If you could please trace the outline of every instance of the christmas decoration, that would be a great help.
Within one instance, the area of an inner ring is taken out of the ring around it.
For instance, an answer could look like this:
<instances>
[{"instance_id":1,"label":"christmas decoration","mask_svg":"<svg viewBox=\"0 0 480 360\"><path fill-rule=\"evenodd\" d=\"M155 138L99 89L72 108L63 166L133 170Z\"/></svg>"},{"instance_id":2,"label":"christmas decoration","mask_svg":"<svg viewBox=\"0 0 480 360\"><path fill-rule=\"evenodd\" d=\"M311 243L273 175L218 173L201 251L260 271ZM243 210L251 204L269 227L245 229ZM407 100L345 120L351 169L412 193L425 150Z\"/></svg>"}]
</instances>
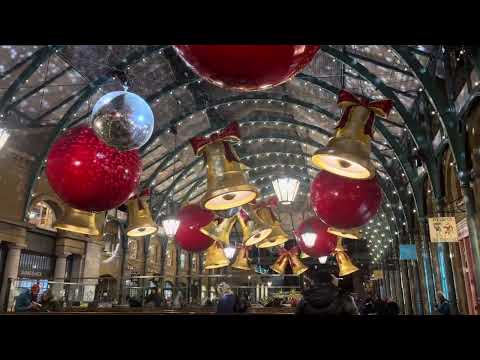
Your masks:
<instances>
[{"instance_id":1,"label":"christmas decoration","mask_svg":"<svg viewBox=\"0 0 480 360\"><path fill-rule=\"evenodd\" d=\"M233 268L243 270L251 270L251 269L248 256L248 247L244 245L243 245L238 248L238 253L236 257L235 262L230 266Z\"/></svg>"},{"instance_id":2,"label":"christmas decoration","mask_svg":"<svg viewBox=\"0 0 480 360\"><path fill-rule=\"evenodd\" d=\"M207 250L205 257L205 268L206 270L224 267L228 266L230 262L228 258L227 258L223 249L224 246L222 242L215 241Z\"/></svg>"},{"instance_id":3,"label":"christmas decoration","mask_svg":"<svg viewBox=\"0 0 480 360\"><path fill-rule=\"evenodd\" d=\"M312 59L319 49L319 45L175 45L177 52L190 67L200 76L215 85L222 87L243 91L265 90L283 83L290 79L303 69Z\"/></svg>"},{"instance_id":4,"label":"christmas decoration","mask_svg":"<svg viewBox=\"0 0 480 360\"><path fill-rule=\"evenodd\" d=\"M338 237L336 249L335 247L335 255L336 259L339 269L339 276L345 276L350 274L359 270L351 261L351 260L347 254L343 246L342 239L341 237Z\"/></svg>"},{"instance_id":5,"label":"christmas decoration","mask_svg":"<svg viewBox=\"0 0 480 360\"><path fill-rule=\"evenodd\" d=\"M229 126L209 137L204 137L198 136L189 140L196 155L201 154L205 157L207 168L207 191L201 201L205 208L212 210L225 210L237 207L250 202L256 198L258 191L255 186L248 184L247 177L244 171L244 165L241 163L230 142L240 140L240 132L238 123L232 122Z\"/></svg>"},{"instance_id":6,"label":"christmas decoration","mask_svg":"<svg viewBox=\"0 0 480 360\"><path fill-rule=\"evenodd\" d=\"M178 214L178 219L180 223L175 235L175 242L184 250L192 252L200 252L206 250L213 244L214 240L200 231L203 226L207 225L214 220L215 216L211 211L207 210L196 204L190 204L183 207Z\"/></svg>"},{"instance_id":7,"label":"christmas decoration","mask_svg":"<svg viewBox=\"0 0 480 360\"><path fill-rule=\"evenodd\" d=\"M244 244L248 246L254 245L260 242L265 239L270 235L272 231L271 227L270 227L261 221L252 205L247 204L242 207L240 211L237 215L240 226L242 230Z\"/></svg>"},{"instance_id":8,"label":"christmas decoration","mask_svg":"<svg viewBox=\"0 0 480 360\"><path fill-rule=\"evenodd\" d=\"M215 219L205 226L203 226L199 231L213 239L222 243L226 246L230 245L229 244L230 234L233 227L237 219L235 215L231 218L219 218Z\"/></svg>"},{"instance_id":9,"label":"christmas decoration","mask_svg":"<svg viewBox=\"0 0 480 360\"><path fill-rule=\"evenodd\" d=\"M333 252L337 243L337 237L327 232L328 226L317 217L311 217L303 222L294 232L297 239L297 242L302 252L312 257L316 257L327 256Z\"/></svg>"},{"instance_id":10,"label":"christmas decoration","mask_svg":"<svg viewBox=\"0 0 480 360\"><path fill-rule=\"evenodd\" d=\"M138 95L125 91L115 91L106 94L99 99L93 108L91 119L92 127L95 132L107 145L115 147L121 150L129 150L139 148L147 142L152 134L154 126L154 116L150 107L146 101Z\"/></svg>"},{"instance_id":11,"label":"christmas decoration","mask_svg":"<svg viewBox=\"0 0 480 360\"><path fill-rule=\"evenodd\" d=\"M280 274L284 274L286 269L288 262L292 269L292 273L295 275L299 275L309 269L305 266L298 257L299 251L298 247L294 247L289 250L282 248L279 249L279 256L275 262L271 267L271 269Z\"/></svg>"},{"instance_id":12,"label":"christmas decoration","mask_svg":"<svg viewBox=\"0 0 480 360\"><path fill-rule=\"evenodd\" d=\"M101 235L96 225L95 213L84 211L76 209L66 206L64 212L59 219L57 219L53 226L55 228L86 235L94 236Z\"/></svg>"},{"instance_id":13,"label":"christmas decoration","mask_svg":"<svg viewBox=\"0 0 480 360\"><path fill-rule=\"evenodd\" d=\"M138 186L141 172L141 161L137 149L123 152L107 145L97 137L92 129L84 125L69 130L54 143L49 153L46 168L46 174L51 187L64 202L72 207L80 210L97 212L116 208L126 202Z\"/></svg>"},{"instance_id":14,"label":"christmas decoration","mask_svg":"<svg viewBox=\"0 0 480 360\"><path fill-rule=\"evenodd\" d=\"M359 227L367 223L371 218L375 216L380 206L382 197L380 188L375 177L368 180L361 180L351 179L335 175L325 171L320 171L311 184L310 195L311 204L317 216L327 224L332 227L340 229L349 229Z\"/></svg>"},{"instance_id":15,"label":"christmas decoration","mask_svg":"<svg viewBox=\"0 0 480 360\"><path fill-rule=\"evenodd\" d=\"M370 101L362 97L359 99L343 89L339 94L337 103L344 111L337 128L335 136L330 140L326 147L319 150L312 156L312 163L316 166L337 175L355 179L371 179L375 174L375 169L369 158L371 150L371 140L373 137L373 124L375 116L387 117L393 105L391 100Z\"/></svg>"},{"instance_id":16,"label":"christmas decoration","mask_svg":"<svg viewBox=\"0 0 480 360\"><path fill-rule=\"evenodd\" d=\"M145 236L150 235L157 232L158 227L152 219L147 199L149 196L149 190L140 195L133 198L129 200L127 204L128 208L128 218L127 235L131 237L141 237Z\"/></svg>"},{"instance_id":17,"label":"christmas decoration","mask_svg":"<svg viewBox=\"0 0 480 360\"><path fill-rule=\"evenodd\" d=\"M258 216L261 221L272 229L271 233L269 235L265 240L257 243L257 248L264 248L277 246L282 244L288 241L288 235L284 231L281 226L280 222L275 215L272 208L278 206L278 200L275 196L268 201L256 204L255 209Z\"/></svg>"}]
</instances>

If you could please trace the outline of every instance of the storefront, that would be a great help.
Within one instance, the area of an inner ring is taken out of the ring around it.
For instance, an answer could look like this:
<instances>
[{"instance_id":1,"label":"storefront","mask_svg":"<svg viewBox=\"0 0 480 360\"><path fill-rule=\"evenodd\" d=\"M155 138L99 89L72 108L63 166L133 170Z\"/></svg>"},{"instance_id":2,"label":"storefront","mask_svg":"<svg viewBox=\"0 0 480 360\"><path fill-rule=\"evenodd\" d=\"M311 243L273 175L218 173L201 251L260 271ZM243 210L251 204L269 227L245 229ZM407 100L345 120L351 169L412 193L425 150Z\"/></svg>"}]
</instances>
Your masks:
<instances>
[{"instance_id":1,"label":"storefront","mask_svg":"<svg viewBox=\"0 0 480 360\"><path fill-rule=\"evenodd\" d=\"M38 283L40 287L40 293L43 293L48 287L48 281L52 278L55 264L55 258L52 256L40 254L28 251L21 251L18 276L16 287L20 292L23 289L30 289L32 285Z\"/></svg>"}]
</instances>

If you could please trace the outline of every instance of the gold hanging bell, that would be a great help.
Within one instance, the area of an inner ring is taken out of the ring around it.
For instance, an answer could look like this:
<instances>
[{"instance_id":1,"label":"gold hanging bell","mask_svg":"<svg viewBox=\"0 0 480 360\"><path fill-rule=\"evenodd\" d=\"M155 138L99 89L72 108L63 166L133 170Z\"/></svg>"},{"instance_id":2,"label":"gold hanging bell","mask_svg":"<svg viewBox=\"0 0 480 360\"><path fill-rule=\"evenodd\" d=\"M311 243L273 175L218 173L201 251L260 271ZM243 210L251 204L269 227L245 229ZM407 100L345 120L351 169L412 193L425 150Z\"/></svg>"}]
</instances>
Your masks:
<instances>
[{"instance_id":1,"label":"gold hanging bell","mask_svg":"<svg viewBox=\"0 0 480 360\"><path fill-rule=\"evenodd\" d=\"M352 262L345 250L342 243L342 238L338 237L337 244L335 251L335 255L336 259L339 269L339 276L345 276L350 274L359 270Z\"/></svg>"},{"instance_id":2,"label":"gold hanging bell","mask_svg":"<svg viewBox=\"0 0 480 360\"><path fill-rule=\"evenodd\" d=\"M292 273L295 275L299 275L303 273L308 270L308 267L304 265L300 259L299 258L297 254L291 254L289 258L290 265L292 269Z\"/></svg>"},{"instance_id":3,"label":"gold hanging bell","mask_svg":"<svg viewBox=\"0 0 480 360\"><path fill-rule=\"evenodd\" d=\"M257 213L260 219L266 224L271 227L272 231L268 237L262 241L257 243L257 248L266 248L276 246L283 244L288 241L288 236L282 229L279 221L275 217L272 210L268 207L264 207L257 210Z\"/></svg>"},{"instance_id":4,"label":"gold hanging bell","mask_svg":"<svg viewBox=\"0 0 480 360\"><path fill-rule=\"evenodd\" d=\"M56 228L76 233L94 236L101 234L96 225L95 213L81 210L65 206L65 211L62 215L52 226Z\"/></svg>"},{"instance_id":5,"label":"gold hanging bell","mask_svg":"<svg viewBox=\"0 0 480 360\"><path fill-rule=\"evenodd\" d=\"M214 243L208 248L206 252L205 265L204 269L212 269L224 267L228 266L230 262L229 261L224 252L222 244L218 241L214 241Z\"/></svg>"},{"instance_id":6,"label":"gold hanging bell","mask_svg":"<svg viewBox=\"0 0 480 360\"><path fill-rule=\"evenodd\" d=\"M202 233L221 243L225 245L229 245L230 234L233 227L237 219L236 216L233 216L229 218L222 218L224 219L217 218L213 220L208 224L200 229Z\"/></svg>"},{"instance_id":7,"label":"gold hanging bell","mask_svg":"<svg viewBox=\"0 0 480 360\"><path fill-rule=\"evenodd\" d=\"M261 221L256 213L255 209L248 205L246 205L239 212L237 216L242 230L243 238L243 243L247 246L251 246L256 244L262 241L268 237L272 231L271 227L268 226ZM240 212L244 210L250 220L244 220Z\"/></svg>"},{"instance_id":8,"label":"gold hanging bell","mask_svg":"<svg viewBox=\"0 0 480 360\"><path fill-rule=\"evenodd\" d=\"M272 270L279 274L284 274L289 260L287 255L280 255L275 262L271 267Z\"/></svg>"},{"instance_id":9,"label":"gold hanging bell","mask_svg":"<svg viewBox=\"0 0 480 360\"><path fill-rule=\"evenodd\" d=\"M134 197L127 202L128 212L128 219L127 236L132 237L140 237L150 235L158 231L158 227L153 221L149 207L146 201L140 197Z\"/></svg>"},{"instance_id":10,"label":"gold hanging bell","mask_svg":"<svg viewBox=\"0 0 480 360\"><path fill-rule=\"evenodd\" d=\"M205 208L212 210L226 210L232 208L241 206L254 200L258 196L258 191L256 187L248 183L247 177L244 170L247 167L239 161L230 143L226 142L216 142L205 145L201 151L206 156L207 170L207 191L201 201ZM227 150L233 159L229 160L226 155Z\"/></svg>"},{"instance_id":11,"label":"gold hanging bell","mask_svg":"<svg viewBox=\"0 0 480 360\"><path fill-rule=\"evenodd\" d=\"M356 239L360 239L361 237L361 233L360 228L342 229L333 227L329 227L326 231L330 233L338 236L343 238Z\"/></svg>"},{"instance_id":12,"label":"gold hanging bell","mask_svg":"<svg viewBox=\"0 0 480 360\"><path fill-rule=\"evenodd\" d=\"M246 246L242 246L239 250L238 254L236 257L235 262L230 267L234 268L242 270L251 270L248 257L248 250Z\"/></svg>"}]
</instances>

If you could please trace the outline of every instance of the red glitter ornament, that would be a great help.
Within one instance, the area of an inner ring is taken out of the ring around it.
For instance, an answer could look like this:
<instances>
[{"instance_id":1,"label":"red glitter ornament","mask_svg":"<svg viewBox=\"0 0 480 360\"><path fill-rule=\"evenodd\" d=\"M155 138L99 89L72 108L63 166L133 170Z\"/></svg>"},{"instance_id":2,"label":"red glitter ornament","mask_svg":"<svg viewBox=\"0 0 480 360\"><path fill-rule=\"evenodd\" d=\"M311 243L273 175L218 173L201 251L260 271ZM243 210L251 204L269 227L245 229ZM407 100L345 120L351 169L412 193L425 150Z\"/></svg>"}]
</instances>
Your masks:
<instances>
[{"instance_id":1,"label":"red glitter ornament","mask_svg":"<svg viewBox=\"0 0 480 360\"><path fill-rule=\"evenodd\" d=\"M176 45L175 47L178 53L184 60L198 75L217 86L244 91L264 90L282 84L300 72L312 59L319 49L320 45Z\"/></svg>"},{"instance_id":2,"label":"red glitter ornament","mask_svg":"<svg viewBox=\"0 0 480 360\"><path fill-rule=\"evenodd\" d=\"M309 256L316 257L328 256L334 251L337 243L337 236L334 235L327 232L328 226L317 217L311 217L303 222L294 232L300 249Z\"/></svg>"},{"instance_id":3,"label":"red glitter ornament","mask_svg":"<svg viewBox=\"0 0 480 360\"><path fill-rule=\"evenodd\" d=\"M330 226L341 229L348 229L358 227L366 224L369 220L375 216L379 209L382 197L380 188L375 177L367 180L358 180L335 175L326 171L320 171L311 184L310 195L311 204L317 216Z\"/></svg>"},{"instance_id":4,"label":"red glitter ornament","mask_svg":"<svg viewBox=\"0 0 480 360\"><path fill-rule=\"evenodd\" d=\"M97 212L116 208L126 202L136 189L138 185L141 173L141 160L137 150L121 151L107 145L97 137L92 129L84 125L69 130L54 143L48 155L46 170L46 174L51 187L64 202L74 208L87 211Z\"/></svg>"},{"instance_id":5,"label":"red glitter ornament","mask_svg":"<svg viewBox=\"0 0 480 360\"><path fill-rule=\"evenodd\" d=\"M209 224L215 217L214 213L196 204L190 204L181 209L178 214L178 219L180 222L179 226L175 235L175 240L182 249L192 252L200 252L206 250L213 244L214 240L208 236L200 232L200 228Z\"/></svg>"}]
</instances>

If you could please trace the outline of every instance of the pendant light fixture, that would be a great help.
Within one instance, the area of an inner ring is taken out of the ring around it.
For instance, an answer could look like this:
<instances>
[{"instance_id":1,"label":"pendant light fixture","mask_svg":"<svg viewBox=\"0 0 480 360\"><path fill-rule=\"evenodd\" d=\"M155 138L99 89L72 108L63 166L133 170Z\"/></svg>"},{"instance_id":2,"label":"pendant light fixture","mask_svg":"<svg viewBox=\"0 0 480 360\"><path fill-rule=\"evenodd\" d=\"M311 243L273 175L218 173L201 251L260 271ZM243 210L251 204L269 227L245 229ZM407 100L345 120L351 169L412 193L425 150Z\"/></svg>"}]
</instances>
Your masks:
<instances>
[{"instance_id":1,"label":"pendant light fixture","mask_svg":"<svg viewBox=\"0 0 480 360\"><path fill-rule=\"evenodd\" d=\"M174 184L175 180L172 175L172 181L173 189L171 189L171 197L167 204L166 215L162 221L162 225L167 236L167 237L172 238L174 237L178 229L180 222L177 216L177 207L174 201L175 188ZM175 128L171 127L170 131L174 134L174 149L176 149L177 137L177 132ZM175 176L176 170L176 157L175 155L173 166L173 173Z\"/></svg>"},{"instance_id":2,"label":"pendant light fixture","mask_svg":"<svg viewBox=\"0 0 480 360\"><path fill-rule=\"evenodd\" d=\"M290 205L294 200L298 191L300 182L297 179L289 177L282 177L272 181L273 187L280 204L287 205Z\"/></svg>"}]
</instances>

